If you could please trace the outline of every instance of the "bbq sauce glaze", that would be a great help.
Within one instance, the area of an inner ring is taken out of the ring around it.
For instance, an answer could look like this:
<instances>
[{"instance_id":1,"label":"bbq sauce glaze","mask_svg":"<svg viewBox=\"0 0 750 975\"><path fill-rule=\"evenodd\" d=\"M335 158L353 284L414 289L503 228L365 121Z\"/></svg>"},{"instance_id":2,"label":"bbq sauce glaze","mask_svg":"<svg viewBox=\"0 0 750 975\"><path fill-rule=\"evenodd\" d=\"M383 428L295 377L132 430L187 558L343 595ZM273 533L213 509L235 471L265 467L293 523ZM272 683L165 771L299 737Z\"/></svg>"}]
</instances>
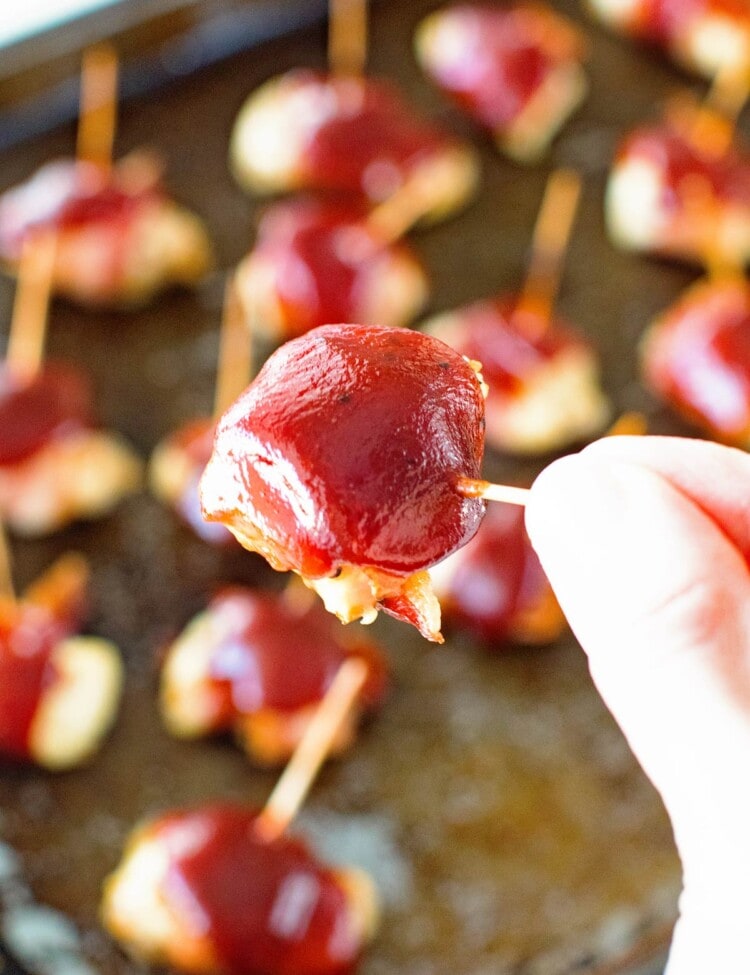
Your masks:
<instances>
[{"instance_id":1,"label":"bbq sauce glaze","mask_svg":"<svg viewBox=\"0 0 750 975\"><path fill-rule=\"evenodd\" d=\"M459 477L478 478L484 442L484 402L478 377L466 360L440 341L409 330L355 325L333 325L317 329L277 349L251 385L219 422L213 455L201 485L204 516L253 531L253 546L278 569L293 569L312 579L334 574L345 564L368 566L403 576L425 569L468 541L478 528L485 506L481 500L463 498L454 488Z\"/></svg>"},{"instance_id":2,"label":"bbq sauce glaze","mask_svg":"<svg viewBox=\"0 0 750 975\"><path fill-rule=\"evenodd\" d=\"M346 975L353 970L363 947L346 895L332 871L317 862L307 847L299 840L284 836L270 842L263 839L255 829L256 813L238 806L214 805L191 812L167 814L152 827L152 832L171 852L170 865L163 883L163 893L186 921L197 920L214 950L220 971L229 975Z\"/></svg>"},{"instance_id":3,"label":"bbq sauce glaze","mask_svg":"<svg viewBox=\"0 0 750 975\"><path fill-rule=\"evenodd\" d=\"M237 587L224 590L213 599L207 610L215 620L221 636L214 649L210 671L213 692L220 705L218 721L229 727L234 716L254 713L267 708L290 712L321 701L342 664L349 656L360 656L367 663L369 674L359 699L365 709L375 708L383 698L387 681L385 661L377 647L361 637L349 641L350 634L315 601L299 610L282 596L266 592L257 592Z\"/></svg>"}]
</instances>

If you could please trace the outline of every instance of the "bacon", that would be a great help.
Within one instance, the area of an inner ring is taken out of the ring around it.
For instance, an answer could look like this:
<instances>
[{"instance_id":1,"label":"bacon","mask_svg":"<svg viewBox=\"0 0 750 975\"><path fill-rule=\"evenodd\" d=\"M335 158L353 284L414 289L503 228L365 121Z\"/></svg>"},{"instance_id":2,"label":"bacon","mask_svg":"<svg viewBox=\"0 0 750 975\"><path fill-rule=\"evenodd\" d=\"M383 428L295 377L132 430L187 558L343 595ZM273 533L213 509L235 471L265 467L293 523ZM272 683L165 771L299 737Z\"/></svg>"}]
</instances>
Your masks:
<instances>
[{"instance_id":1,"label":"bacon","mask_svg":"<svg viewBox=\"0 0 750 975\"><path fill-rule=\"evenodd\" d=\"M61 559L30 589L22 602L3 601L0 605L0 754L18 761L29 761L51 769L70 768L83 762L96 750L114 719L122 681L122 668L117 650L109 641L73 635L82 614L88 569L80 556L66 556Z\"/></svg>"},{"instance_id":2,"label":"bacon","mask_svg":"<svg viewBox=\"0 0 750 975\"><path fill-rule=\"evenodd\" d=\"M311 189L344 192L374 204L387 199L409 180L419 176L421 184L431 186L432 202L427 219L439 219L462 206L473 193L478 179L478 160L473 150L418 116L386 80L331 76L299 68L269 81L251 95L240 112L231 138L230 157L237 181L253 192L272 193Z\"/></svg>"},{"instance_id":3,"label":"bacon","mask_svg":"<svg viewBox=\"0 0 750 975\"><path fill-rule=\"evenodd\" d=\"M486 441L498 450L524 454L542 453L558 449L588 438L606 425L610 410L600 386L598 362L591 343L564 321L541 322L532 312L517 312L518 297L512 295L479 302L439 316L426 323L425 329L465 356L482 362L482 374L489 388L486 407Z\"/></svg>"},{"instance_id":4,"label":"bacon","mask_svg":"<svg viewBox=\"0 0 750 975\"><path fill-rule=\"evenodd\" d=\"M750 256L750 159L744 149L731 147L717 155L709 141L704 145L674 120L665 124L638 129L629 135L618 150L607 188L606 213L608 229L616 244L630 250L650 252L701 264L712 258L722 259L731 265L745 264Z\"/></svg>"},{"instance_id":5,"label":"bacon","mask_svg":"<svg viewBox=\"0 0 750 975\"><path fill-rule=\"evenodd\" d=\"M484 389L475 367L438 340L408 330L356 325L328 325L278 348L246 391L219 422L212 458L201 481L203 515L227 525L245 547L261 553L275 569L295 571L323 596L326 606L344 621L360 618L369 623L383 606L400 618L419 619L422 633L439 642L439 607L419 574L467 542L476 531L485 509L482 500L463 498L455 488L459 477L477 478L483 451Z\"/></svg>"},{"instance_id":6,"label":"bacon","mask_svg":"<svg viewBox=\"0 0 750 975\"><path fill-rule=\"evenodd\" d=\"M665 51L682 67L712 79L723 69L744 69L750 57L750 9L744 0L589 0L589 7L600 20L622 33L655 45Z\"/></svg>"},{"instance_id":7,"label":"bacon","mask_svg":"<svg viewBox=\"0 0 750 975\"><path fill-rule=\"evenodd\" d=\"M320 864L302 841L284 836L268 842L255 829L256 813L237 806L215 805L191 811L171 812L138 829L129 842L122 863L106 883L102 913L105 926L136 959L172 966L193 975L347 975L354 969L377 924L378 909L375 889L369 877L357 869L335 870Z\"/></svg>"},{"instance_id":8,"label":"bacon","mask_svg":"<svg viewBox=\"0 0 750 975\"><path fill-rule=\"evenodd\" d=\"M148 300L160 289L174 284L193 285L204 276L211 263L211 248L204 228L199 219L168 199L159 183L160 171L151 158L135 153L118 164L111 179L93 164L72 160L59 160L45 165L29 179L0 195L0 258L12 271L17 268L23 244L29 235L54 228L57 242L53 284L56 291L82 303L97 305L138 304Z\"/></svg>"},{"instance_id":9,"label":"bacon","mask_svg":"<svg viewBox=\"0 0 750 975\"><path fill-rule=\"evenodd\" d=\"M344 660L353 655L365 659L370 673L361 695L358 712L375 711L384 696L387 678L385 659L375 643L353 638L300 587L302 594L280 596L232 587L218 594L169 648L162 672L161 695L162 712L169 729L177 736L191 738L233 729L252 760L263 765L283 764L291 755ZM354 712L333 747L334 754L342 752L352 743L359 714Z\"/></svg>"},{"instance_id":10,"label":"bacon","mask_svg":"<svg viewBox=\"0 0 750 975\"><path fill-rule=\"evenodd\" d=\"M502 8L473 4L458 4L432 13L421 23L416 36L416 52L422 67L436 84L493 136L499 149L519 162L535 162L545 154L556 134L585 98L588 85L581 63L585 50L583 35L569 22L541 4L518 3Z\"/></svg>"},{"instance_id":11,"label":"bacon","mask_svg":"<svg viewBox=\"0 0 750 975\"><path fill-rule=\"evenodd\" d=\"M393 326L407 325L421 310L428 297L427 277L414 252L404 243L387 245L379 243L365 224L366 209L352 204L325 204L308 200L280 204L269 209L262 219L255 248L239 265L235 279L252 332L277 342L303 334L313 328L330 322L355 321Z\"/></svg>"},{"instance_id":12,"label":"bacon","mask_svg":"<svg viewBox=\"0 0 750 975\"><path fill-rule=\"evenodd\" d=\"M648 387L680 414L719 440L745 447L750 447L750 287L743 279L733 277L714 281L701 281L685 292L674 305L657 318L645 335L642 344L642 370Z\"/></svg>"},{"instance_id":13,"label":"bacon","mask_svg":"<svg viewBox=\"0 0 750 975\"><path fill-rule=\"evenodd\" d=\"M430 571L434 589L440 600L447 622L470 631L493 647L514 643L535 645L553 642L564 630L565 620L525 530L523 509L509 505L494 505L488 512L476 536L465 546Z\"/></svg>"}]
</instances>

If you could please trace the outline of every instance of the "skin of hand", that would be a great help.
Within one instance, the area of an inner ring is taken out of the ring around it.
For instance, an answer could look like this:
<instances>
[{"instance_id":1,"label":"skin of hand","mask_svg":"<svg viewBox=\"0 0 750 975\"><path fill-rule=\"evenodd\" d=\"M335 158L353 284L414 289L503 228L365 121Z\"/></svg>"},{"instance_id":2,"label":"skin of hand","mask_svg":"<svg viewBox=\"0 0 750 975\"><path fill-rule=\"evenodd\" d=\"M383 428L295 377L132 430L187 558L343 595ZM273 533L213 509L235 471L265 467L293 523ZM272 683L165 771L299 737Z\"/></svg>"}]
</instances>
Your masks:
<instances>
[{"instance_id":1,"label":"skin of hand","mask_svg":"<svg viewBox=\"0 0 750 975\"><path fill-rule=\"evenodd\" d=\"M592 677L641 764L662 797L671 821L683 869L683 892L666 975L747 975L750 971L750 479L750 456L738 450L707 442L661 437L610 437L550 465L534 483L527 509L527 529L573 630L587 654Z\"/></svg>"}]
</instances>

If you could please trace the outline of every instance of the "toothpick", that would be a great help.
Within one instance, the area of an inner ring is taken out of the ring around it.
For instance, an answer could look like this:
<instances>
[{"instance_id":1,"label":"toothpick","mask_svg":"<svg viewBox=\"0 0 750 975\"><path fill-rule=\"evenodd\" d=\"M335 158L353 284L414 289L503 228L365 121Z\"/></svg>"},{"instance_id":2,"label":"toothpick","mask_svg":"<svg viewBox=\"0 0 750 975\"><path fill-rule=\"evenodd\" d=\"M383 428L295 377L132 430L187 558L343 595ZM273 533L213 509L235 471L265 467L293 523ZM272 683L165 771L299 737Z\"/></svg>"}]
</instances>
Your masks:
<instances>
[{"instance_id":1,"label":"toothpick","mask_svg":"<svg viewBox=\"0 0 750 975\"><path fill-rule=\"evenodd\" d=\"M329 28L328 51L329 68L334 75L360 77L364 72L367 53L367 0L329 0Z\"/></svg>"},{"instance_id":2,"label":"toothpick","mask_svg":"<svg viewBox=\"0 0 750 975\"><path fill-rule=\"evenodd\" d=\"M4 524L0 521L0 597L15 603L17 599L16 593L13 581L12 566L12 562Z\"/></svg>"},{"instance_id":3,"label":"toothpick","mask_svg":"<svg viewBox=\"0 0 750 975\"><path fill-rule=\"evenodd\" d=\"M257 830L265 840L272 841L282 835L298 812L341 727L357 700L368 675L367 664L360 658L351 657L343 663L308 726L299 744L255 824Z\"/></svg>"},{"instance_id":4,"label":"toothpick","mask_svg":"<svg viewBox=\"0 0 750 975\"><path fill-rule=\"evenodd\" d=\"M750 93L750 72L747 68L729 64L718 73L702 104L699 108L691 127L691 137L695 143L715 156L720 157L727 152L733 140L738 119Z\"/></svg>"},{"instance_id":5,"label":"toothpick","mask_svg":"<svg viewBox=\"0 0 750 975\"><path fill-rule=\"evenodd\" d=\"M513 486L496 484L483 480L461 477L456 482L455 486L458 493L465 497L474 499L479 498L490 501L494 501L524 506L528 503L530 489Z\"/></svg>"},{"instance_id":6,"label":"toothpick","mask_svg":"<svg viewBox=\"0 0 750 975\"><path fill-rule=\"evenodd\" d=\"M82 65L80 107L77 142L77 160L95 164L107 173L111 170L115 129L116 125L118 60L115 50L110 44L102 43L84 52Z\"/></svg>"},{"instance_id":7,"label":"toothpick","mask_svg":"<svg viewBox=\"0 0 750 975\"><path fill-rule=\"evenodd\" d=\"M513 316L528 317L528 323L535 333L543 333L549 324L560 284L564 262L581 191L581 178L575 171L561 168L552 173L548 182L533 234L530 260L526 278Z\"/></svg>"},{"instance_id":8,"label":"toothpick","mask_svg":"<svg viewBox=\"0 0 750 975\"><path fill-rule=\"evenodd\" d=\"M379 244L383 246L393 243L402 237L431 209L434 197L428 177L418 172L406 182L390 197L374 209L367 218L366 227Z\"/></svg>"},{"instance_id":9,"label":"toothpick","mask_svg":"<svg viewBox=\"0 0 750 975\"><path fill-rule=\"evenodd\" d=\"M16 290L6 356L7 366L14 373L30 380L37 374L43 362L49 301L56 256L56 238L54 232L44 232L29 235L24 242L18 273Z\"/></svg>"},{"instance_id":10,"label":"toothpick","mask_svg":"<svg viewBox=\"0 0 750 975\"><path fill-rule=\"evenodd\" d=\"M648 421L646 417L643 413L636 411L631 411L623 414L616 420L606 432L605 436L641 436L647 433L648 425Z\"/></svg>"},{"instance_id":11,"label":"toothpick","mask_svg":"<svg viewBox=\"0 0 750 975\"><path fill-rule=\"evenodd\" d=\"M220 336L219 359L215 392L213 416L218 419L235 400L249 383L252 371L252 337L251 322L245 320L237 292L233 273L227 279L225 287L222 323Z\"/></svg>"}]
</instances>

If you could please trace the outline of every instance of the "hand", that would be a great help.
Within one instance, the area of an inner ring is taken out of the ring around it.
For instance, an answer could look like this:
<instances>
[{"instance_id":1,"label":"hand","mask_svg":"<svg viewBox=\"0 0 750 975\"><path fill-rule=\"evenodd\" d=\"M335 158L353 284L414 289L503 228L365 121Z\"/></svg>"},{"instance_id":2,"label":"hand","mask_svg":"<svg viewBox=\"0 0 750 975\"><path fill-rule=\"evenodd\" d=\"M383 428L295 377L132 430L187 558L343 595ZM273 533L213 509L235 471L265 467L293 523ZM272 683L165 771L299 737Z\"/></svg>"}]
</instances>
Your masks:
<instances>
[{"instance_id":1,"label":"hand","mask_svg":"<svg viewBox=\"0 0 750 975\"><path fill-rule=\"evenodd\" d=\"M656 437L612 437L550 465L534 483L527 512L527 529L574 632L588 655L592 677L647 774L661 794L669 814L683 867L684 888L667 971L669 975L746 975L750 970L750 570L750 455L706 442Z\"/></svg>"}]
</instances>

